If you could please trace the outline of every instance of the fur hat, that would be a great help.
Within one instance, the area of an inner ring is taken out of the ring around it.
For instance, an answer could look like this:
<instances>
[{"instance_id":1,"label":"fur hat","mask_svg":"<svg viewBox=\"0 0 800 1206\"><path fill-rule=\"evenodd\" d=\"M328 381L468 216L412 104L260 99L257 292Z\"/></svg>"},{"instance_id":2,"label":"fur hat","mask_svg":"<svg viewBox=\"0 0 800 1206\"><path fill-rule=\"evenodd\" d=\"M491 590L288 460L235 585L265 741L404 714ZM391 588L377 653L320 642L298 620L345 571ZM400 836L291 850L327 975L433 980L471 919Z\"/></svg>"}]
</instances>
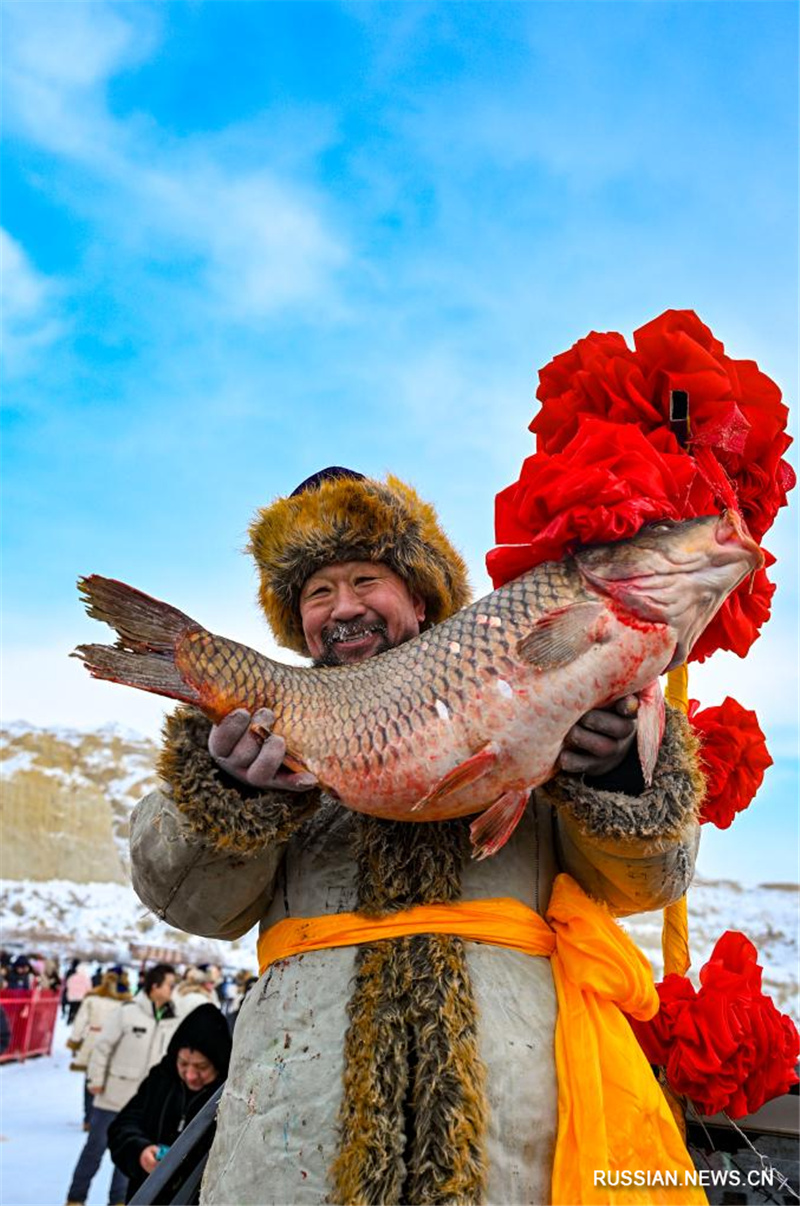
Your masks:
<instances>
[{"instance_id":1,"label":"fur hat","mask_svg":"<svg viewBox=\"0 0 800 1206\"><path fill-rule=\"evenodd\" d=\"M358 560L385 563L404 580L412 592L421 595L427 605L423 630L449 617L469 602L470 594L466 565L442 531L434 508L422 501L412 488L390 474L384 483L341 468L324 469L301 484L293 494L260 510L251 525L249 550L255 557L261 580L259 600L278 642L300 653L308 655L300 617L299 598L304 583L316 571L335 562Z\"/></svg>"}]
</instances>

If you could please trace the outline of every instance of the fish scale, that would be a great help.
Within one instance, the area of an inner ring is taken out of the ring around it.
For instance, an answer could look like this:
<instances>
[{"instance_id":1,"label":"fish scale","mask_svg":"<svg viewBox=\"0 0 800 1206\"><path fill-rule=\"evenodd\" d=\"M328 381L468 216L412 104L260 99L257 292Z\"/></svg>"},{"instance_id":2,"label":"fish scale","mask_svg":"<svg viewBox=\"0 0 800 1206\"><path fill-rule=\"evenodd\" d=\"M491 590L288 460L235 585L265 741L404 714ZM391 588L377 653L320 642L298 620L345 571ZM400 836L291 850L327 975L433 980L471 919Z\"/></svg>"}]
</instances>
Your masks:
<instances>
[{"instance_id":1,"label":"fish scale","mask_svg":"<svg viewBox=\"0 0 800 1206\"><path fill-rule=\"evenodd\" d=\"M629 540L585 549L559 562L546 562L410 641L359 664L328 668L289 667L207 630L176 609L119 582L94 575L79 581L89 614L118 630L117 646L85 645L75 651L93 675L196 704L216 723L235 708L269 708L274 714L274 732L286 738L288 766L307 769L348 808L392 819L431 821L480 812L470 831L481 857L500 848L518 821L529 790L552 775L567 732L588 710L641 690L638 738L645 777L651 776L660 737L656 691L649 689L662 671L684 657L729 593L763 562L763 556L736 516L728 513L677 524L658 524Z\"/></svg>"}]
</instances>

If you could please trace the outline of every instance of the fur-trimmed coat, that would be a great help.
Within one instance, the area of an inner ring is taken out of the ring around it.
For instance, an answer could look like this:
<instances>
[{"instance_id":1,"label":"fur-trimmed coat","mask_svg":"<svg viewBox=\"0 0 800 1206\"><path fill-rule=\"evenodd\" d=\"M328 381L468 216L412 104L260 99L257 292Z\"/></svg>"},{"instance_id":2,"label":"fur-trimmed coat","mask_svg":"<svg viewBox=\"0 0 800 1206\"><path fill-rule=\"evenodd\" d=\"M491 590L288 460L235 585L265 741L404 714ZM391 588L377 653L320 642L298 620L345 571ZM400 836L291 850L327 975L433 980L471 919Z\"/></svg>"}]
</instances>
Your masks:
<instances>
[{"instance_id":1,"label":"fur-trimmed coat","mask_svg":"<svg viewBox=\"0 0 800 1206\"><path fill-rule=\"evenodd\" d=\"M94 1047L108 1018L125 1002L131 1000L128 993L116 993L109 988L101 987L91 991L83 998L71 1028L67 1046L74 1054L69 1068L74 1071L86 1071Z\"/></svg>"},{"instance_id":2,"label":"fur-trimmed coat","mask_svg":"<svg viewBox=\"0 0 800 1206\"><path fill-rule=\"evenodd\" d=\"M548 1203L556 1127L557 1090L553 1048L556 1001L549 960L445 935L423 935L305 954L273 964L247 996L237 1022L232 1060L201 1196L207 1205L283 1203ZM354 910L377 916L420 903L512 896L544 914L556 872L563 869L619 916L662 907L682 896L692 877L699 832L696 816L702 790L694 741L683 717L671 709L652 787L635 797L616 790L613 777L591 787L582 778L562 774L535 793L521 823L499 854L478 864L469 858L468 820L406 824L355 814L315 791L301 795L253 792L224 776L205 750L209 724L199 713L181 709L170 722L161 771L167 785L140 802L132 818L131 844L134 885L143 902L171 924L197 934L228 940L286 918Z\"/></svg>"}]
</instances>

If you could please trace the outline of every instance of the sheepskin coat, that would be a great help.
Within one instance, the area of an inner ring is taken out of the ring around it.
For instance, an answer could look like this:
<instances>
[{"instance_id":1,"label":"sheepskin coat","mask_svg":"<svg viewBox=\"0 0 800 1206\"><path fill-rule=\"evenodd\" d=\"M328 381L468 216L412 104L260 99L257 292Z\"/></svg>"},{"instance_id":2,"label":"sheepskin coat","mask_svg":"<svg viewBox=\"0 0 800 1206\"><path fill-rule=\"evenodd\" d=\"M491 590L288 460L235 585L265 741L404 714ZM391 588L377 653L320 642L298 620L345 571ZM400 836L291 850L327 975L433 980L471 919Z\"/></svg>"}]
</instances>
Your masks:
<instances>
[{"instance_id":1,"label":"sheepskin coat","mask_svg":"<svg viewBox=\"0 0 800 1206\"><path fill-rule=\"evenodd\" d=\"M423 935L299 955L272 965L247 996L237 1022L230 1070L201 1194L207 1206L298 1203L548 1203L557 1118L557 1091L553 1044L557 1006L549 960L445 935ZM205 751L209 724L199 713L181 709L170 722L161 770L166 784L139 804L132 817L131 845L134 886L145 903L174 926L209 937L236 939L257 923L266 928L282 919L354 910L378 916L416 904L510 896L544 914L556 873L563 869L618 915L660 908L682 896L692 876L699 831L696 814L702 788L693 739L682 715L670 710L653 785L636 797L618 790L612 778L600 786L563 774L535 793L518 828L498 855L478 863L469 858L468 821L407 824L352 813L316 791L298 795L252 792L226 777Z\"/></svg>"}]
</instances>

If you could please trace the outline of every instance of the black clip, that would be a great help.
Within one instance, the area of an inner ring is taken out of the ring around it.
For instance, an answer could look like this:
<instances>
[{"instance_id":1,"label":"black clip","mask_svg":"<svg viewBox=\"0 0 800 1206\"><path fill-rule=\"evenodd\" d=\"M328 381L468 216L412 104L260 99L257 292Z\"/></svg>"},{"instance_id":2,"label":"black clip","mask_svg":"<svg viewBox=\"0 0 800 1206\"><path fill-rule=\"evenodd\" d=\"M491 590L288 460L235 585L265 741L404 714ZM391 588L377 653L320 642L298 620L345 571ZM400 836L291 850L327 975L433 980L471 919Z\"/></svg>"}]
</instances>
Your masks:
<instances>
[{"instance_id":1,"label":"black clip","mask_svg":"<svg viewBox=\"0 0 800 1206\"><path fill-rule=\"evenodd\" d=\"M670 426L681 446L686 447L688 443L690 434L689 403L689 395L687 391L676 389L669 392L669 418Z\"/></svg>"}]
</instances>

